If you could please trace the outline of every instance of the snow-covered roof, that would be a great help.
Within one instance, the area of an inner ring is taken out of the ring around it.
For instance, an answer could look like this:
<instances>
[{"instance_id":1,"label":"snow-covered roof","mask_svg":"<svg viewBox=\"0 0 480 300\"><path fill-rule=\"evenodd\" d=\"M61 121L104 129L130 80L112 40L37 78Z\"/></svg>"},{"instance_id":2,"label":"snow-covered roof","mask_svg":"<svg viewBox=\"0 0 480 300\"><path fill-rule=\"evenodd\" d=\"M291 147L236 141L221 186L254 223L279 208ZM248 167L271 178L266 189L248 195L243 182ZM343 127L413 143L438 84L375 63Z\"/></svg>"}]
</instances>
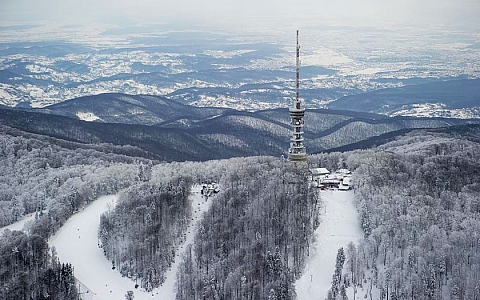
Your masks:
<instances>
[{"instance_id":1,"label":"snow-covered roof","mask_svg":"<svg viewBox=\"0 0 480 300\"><path fill-rule=\"evenodd\" d=\"M326 184L340 184L340 180L336 179L328 178L326 178L322 180L321 183Z\"/></svg>"},{"instance_id":2,"label":"snow-covered roof","mask_svg":"<svg viewBox=\"0 0 480 300\"><path fill-rule=\"evenodd\" d=\"M330 171L328 169L324 168L312 168L314 169L310 169L310 171L312 174L313 175L323 175L330 174Z\"/></svg>"}]
</instances>

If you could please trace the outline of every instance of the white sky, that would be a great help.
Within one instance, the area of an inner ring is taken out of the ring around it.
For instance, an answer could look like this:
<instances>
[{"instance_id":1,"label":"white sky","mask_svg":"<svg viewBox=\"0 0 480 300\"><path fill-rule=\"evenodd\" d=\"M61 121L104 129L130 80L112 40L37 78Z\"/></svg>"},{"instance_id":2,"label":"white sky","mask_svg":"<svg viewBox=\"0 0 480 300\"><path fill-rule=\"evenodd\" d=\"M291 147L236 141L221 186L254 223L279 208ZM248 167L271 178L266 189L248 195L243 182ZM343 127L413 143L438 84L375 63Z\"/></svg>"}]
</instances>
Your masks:
<instances>
[{"instance_id":1,"label":"white sky","mask_svg":"<svg viewBox=\"0 0 480 300\"><path fill-rule=\"evenodd\" d=\"M440 26L456 29L468 29L474 32L480 32L480 0L474 0L345 0L290 0L199 0L50 0L0 0L0 25L12 25L32 21L52 21L76 24L90 22L141 24L156 22L179 22L194 26L198 24L214 27L230 27L237 28L259 26L273 26L287 24L291 27L307 24L334 24L378 26Z\"/></svg>"}]
</instances>

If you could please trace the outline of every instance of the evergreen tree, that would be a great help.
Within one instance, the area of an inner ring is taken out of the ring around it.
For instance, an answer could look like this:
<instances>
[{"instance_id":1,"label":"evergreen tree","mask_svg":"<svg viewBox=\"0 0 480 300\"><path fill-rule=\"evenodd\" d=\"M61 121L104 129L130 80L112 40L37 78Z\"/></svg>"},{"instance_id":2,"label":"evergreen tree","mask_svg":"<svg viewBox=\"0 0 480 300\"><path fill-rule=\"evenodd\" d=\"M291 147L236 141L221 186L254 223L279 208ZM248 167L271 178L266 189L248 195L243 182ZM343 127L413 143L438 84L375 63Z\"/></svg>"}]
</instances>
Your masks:
<instances>
[{"instance_id":1,"label":"evergreen tree","mask_svg":"<svg viewBox=\"0 0 480 300\"><path fill-rule=\"evenodd\" d=\"M125 295L125 300L134 300L134 292L132 291L127 291L127 293Z\"/></svg>"}]
</instances>

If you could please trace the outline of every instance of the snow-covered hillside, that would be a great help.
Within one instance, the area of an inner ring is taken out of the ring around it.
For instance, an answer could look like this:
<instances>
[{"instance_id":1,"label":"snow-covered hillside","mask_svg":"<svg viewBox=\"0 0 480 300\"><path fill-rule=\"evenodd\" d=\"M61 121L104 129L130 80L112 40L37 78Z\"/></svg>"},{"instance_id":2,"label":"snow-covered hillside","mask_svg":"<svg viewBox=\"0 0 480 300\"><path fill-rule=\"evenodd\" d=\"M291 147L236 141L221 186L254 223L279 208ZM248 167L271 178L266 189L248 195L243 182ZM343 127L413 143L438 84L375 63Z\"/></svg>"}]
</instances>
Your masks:
<instances>
[{"instance_id":1,"label":"snow-covered hillside","mask_svg":"<svg viewBox=\"0 0 480 300\"><path fill-rule=\"evenodd\" d=\"M209 207L211 200L206 200L200 193L200 186L195 186L192 190L191 198L194 211L184 243L178 247L176 261L165 275L166 280L162 286L149 293L140 289L135 289L135 282L120 275L118 271L112 269L112 263L105 258L97 237L100 215L114 206L117 199L115 195L102 197L95 201L90 205L70 218L67 222L50 240L50 245L55 248L58 256L62 262L70 262L74 267L75 273L79 286L79 291L84 299L97 299L108 300L123 299L127 291L133 291L135 299L175 299L175 293L176 273L184 251L188 245L192 244L197 224L203 214ZM315 242L312 246L306 268L302 276L296 283L296 289L299 300L324 299L331 285L332 275L335 268L335 258L338 248L347 246L350 241L356 243L363 236L358 219L358 214L354 204L354 195L352 191L335 191L330 190L319 193L324 205L321 211L321 223L315 233ZM22 229L25 219L2 229L18 230Z\"/></svg>"},{"instance_id":2,"label":"snow-covered hillside","mask_svg":"<svg viewBox=\"0 0 480 300\"><path fill-rule=\"evenodd\" d=\"M335 268L335 261L338 249L347 246L349 242L357 242L364 236L359 223L358 213L355 207L353 191L340 191L326 190L319 194L323 201L324 207L321 211L320 224L315 233L316 240L310 252L310 257L301 278L296 283L296 289L298 300L323 299L327 297L328 290L331 286L332 278Z\"/></svg>"},{"instance_id":3,"label":"snow-covered hillside","mask_svg":"<svg viewBox=\"0 0 480 300\"><path fill-rule=\"evenodd\" d=\"M114 206L117 199L117 196L106 196L98 199L82 211L71 217L67 222L50 241L50 245L56 248L57 254L62 262L68 262L74 265L75 275L79 283L83 299L115 300L124 298L127 291L133 291L135 299L176 299L174 293L176 274L180 260L177 259L168 272L163 286L149 293L141 289L135 289L135 282L121 275L117 270L112 269L112 262L108 261L99 245L97 234L99 225L100 215ZM195 186L192 190L191 198L194 211L184 243L177 249L177 258L181 258L187 245L192 243L196 224L203 212L208 208L210 201L205 200L200 193L200 186Z\"/></svg>"}]
</instances>

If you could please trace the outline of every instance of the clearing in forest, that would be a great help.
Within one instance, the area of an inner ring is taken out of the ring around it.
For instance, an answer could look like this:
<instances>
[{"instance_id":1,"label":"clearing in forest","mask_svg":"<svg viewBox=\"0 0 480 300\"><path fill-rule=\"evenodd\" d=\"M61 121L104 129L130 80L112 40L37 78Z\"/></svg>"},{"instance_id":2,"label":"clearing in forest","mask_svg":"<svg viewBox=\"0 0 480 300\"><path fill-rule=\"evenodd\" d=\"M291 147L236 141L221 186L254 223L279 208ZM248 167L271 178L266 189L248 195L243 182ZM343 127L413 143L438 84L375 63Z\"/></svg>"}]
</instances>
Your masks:
<instances>
[{"instance_id":1,"label":"clearing in forest","mask_svg":"<svg viewBox=\"0 0 480 300\"><path fill-rule=\"evenodd\" d=\"M327 293L332 283L332 279L335 269L335 263L337 252L340 247L346 248L349 242L357 243L363 236L360 224L357 210L355 206L353 191L324 190L320 192L324 207L320 211L320 224L315 233L315 242L311 247L310 256L307 260L305 270L301 277L296 281L296 289L298 300L323 299L327 298ZM353 294L348 296L353 299Z\"/></svg>"},{"instance_id":2,"label":"clearing in forest","mask_svg":"<svg viewBox=\"0 0 480 300\"><path fill-rule=\"evenodd\" d=\"M122 277L118 270L112 268L112 262L106 259L102 249L98 247L99 243L97 236L101 214L114 207L117 197L113 196L102 197L92 203L82 211L72 216L52 238L49 245L56 247L57 254L61 262L70 263L74 266L74 273L77 280L81 282L80 291L84 300L91 299L114 300L125 299L126 291L134 291L134 300L151 299L175 299L175 289L176 272L184 250L188 244L193 242L197 222L205 210L207 210L211 199L206 200L200 193L200 186L193 186L191 196L193 210L192 221L188 228L184 243L179 246L177 259L166 275L166 280L161 288L154 289L151 293L139 288L135 290L135 282L128 278Z\"/></svg>"}]
</instances>

